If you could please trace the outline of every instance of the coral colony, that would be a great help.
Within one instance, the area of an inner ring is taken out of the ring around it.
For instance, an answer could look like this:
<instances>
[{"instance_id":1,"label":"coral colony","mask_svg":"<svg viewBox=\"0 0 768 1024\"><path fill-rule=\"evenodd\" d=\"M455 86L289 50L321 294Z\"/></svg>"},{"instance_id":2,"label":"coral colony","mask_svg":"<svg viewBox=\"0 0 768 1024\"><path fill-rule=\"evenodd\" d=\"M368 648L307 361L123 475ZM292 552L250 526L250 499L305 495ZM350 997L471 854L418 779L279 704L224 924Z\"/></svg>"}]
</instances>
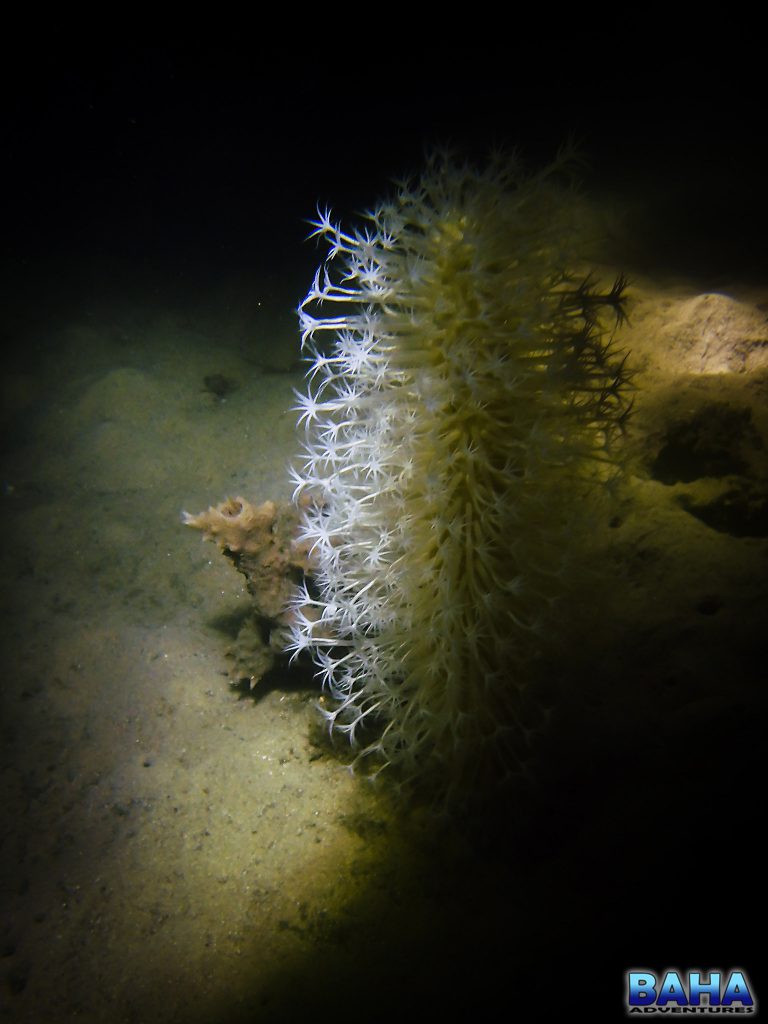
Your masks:
<instances>
[{"instance_id":1,"label":"coral colony","mask_svg":"<svg viewBox=\"0 0 768 1024\"><path fill-rule=\"evenodd\" d=\"M614 352L610 332L623 318L623 278L602 293L591 278L574 274L573 199L559 183L560 164L530 179L507 161L478 170L437 155L416 184L401 184L395 198L370 212L365 225L346 233L325 211L313 225L329 250L300 309L302 344L310 359L308 395L299 395L299 423L305 434L301 467L292 471L304 512L300 536L309 545L317 571L294 595L289 652L310 651L329 696L324 708L332 734L347 734L355 752L355 764L373 775L386 766L400 781L435 780L446 790L469 785L485 759L512 773L527 731L520 720L521 695L532 665L557 622L580 532L589 528L589 500L618 463L615 442L628 412L624 360Z\"/></svg>"}]
</instances>

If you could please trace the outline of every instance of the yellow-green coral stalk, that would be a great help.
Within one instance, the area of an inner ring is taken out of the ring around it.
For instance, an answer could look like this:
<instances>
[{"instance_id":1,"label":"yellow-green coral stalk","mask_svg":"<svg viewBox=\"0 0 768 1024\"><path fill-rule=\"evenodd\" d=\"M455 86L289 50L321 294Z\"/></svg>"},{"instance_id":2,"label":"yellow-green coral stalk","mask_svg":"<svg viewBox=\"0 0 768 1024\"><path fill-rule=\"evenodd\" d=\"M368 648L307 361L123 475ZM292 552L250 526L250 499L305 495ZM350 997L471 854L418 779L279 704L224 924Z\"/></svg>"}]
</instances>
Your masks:
<instances>
[{"instance_id":1,"label":"yellow-green coral stalk","mask_svg":"<svg viewBox=\"0 0 768 1024\"><path fill-rule=\"evenodd\" d=\"M306 435L296 491L310 493L302 530L317 563L317 591L297 593L290 650L310 649L333 703L326 712L333 730L346 733L372 768L392 764L405 779L439 772L448 780L467 772L503 734L516 743L520 694L530 666L546 641L572 545L574 512L588 497L588 486L612 460L611 443L626 414L623 366L604 337L599 315L607 308L615 321L622 317L622 281L605 295L568 274L574 253L569 224L572 201L554 182L552 172L527 180L506 163L480 171L434 158L422 179L370 213L367 226L347 234L324 212L314 226L330 249L300 310L303 344L311 359L309 395L299 395L300 423Z\"/></svg>"}]
</instances>

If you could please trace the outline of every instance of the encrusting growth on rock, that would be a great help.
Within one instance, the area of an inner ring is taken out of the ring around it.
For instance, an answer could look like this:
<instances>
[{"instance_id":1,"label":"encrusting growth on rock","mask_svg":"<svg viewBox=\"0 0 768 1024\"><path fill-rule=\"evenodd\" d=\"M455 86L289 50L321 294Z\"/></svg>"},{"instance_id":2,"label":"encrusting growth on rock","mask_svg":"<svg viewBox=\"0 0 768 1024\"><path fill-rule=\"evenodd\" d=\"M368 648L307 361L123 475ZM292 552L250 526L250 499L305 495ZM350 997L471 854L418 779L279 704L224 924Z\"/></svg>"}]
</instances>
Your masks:
<instances>
[{"instance_id":1,"label":"encrusting growth on rock","mask_svg":"<svg viewBox=\"0 0 768 1024\"><path fill-rule=\"evenodd\" d=\"M253 615L242 624L230 656L234 662L231 678L234 683L247 678L252 689L272 666L283 647L293 613L289 607L297 585L311 568L306 542L298 541L299 511L291 504L266 501L256 507L241 497L235 497L195 516L184 512L183 523L203 531L205 539L213 540L245 578L248 591L254 602Z\"/></svg>"}]
</instances>

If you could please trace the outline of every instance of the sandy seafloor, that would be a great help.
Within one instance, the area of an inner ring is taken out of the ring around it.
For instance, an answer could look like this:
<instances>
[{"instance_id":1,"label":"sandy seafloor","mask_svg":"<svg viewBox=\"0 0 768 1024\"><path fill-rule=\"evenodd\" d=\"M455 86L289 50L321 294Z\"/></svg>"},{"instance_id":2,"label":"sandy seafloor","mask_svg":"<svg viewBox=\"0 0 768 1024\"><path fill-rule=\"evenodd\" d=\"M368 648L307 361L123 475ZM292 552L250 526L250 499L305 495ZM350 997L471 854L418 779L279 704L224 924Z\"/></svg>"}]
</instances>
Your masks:
<instances>
[{"instance_id":1,"label":"sandy seafloor","mask_svg":"<svg viewBox=\"0 0 768 1024\"><path fill-rule=\"evenodd\" d=\"M631 470L600 544L615 568L608 642L560 693L540 755L541 788L520 820L486 840L457 825L441 832L423 812L402 816L309 739L315 692L281 681L248 699L227 683L225 649L248 598L237 572L179 518L237 493L256 500L290 496L286 468L296 446L291 388L302 386L292 310L260 315L255 281L186 308L148 293L141 300L101 297L61 318L38 314L37 339L6 375L2 523L3 673L2 1020L52 1024L59 1021L176 1022L318 1018L377 1020L399 1005L438 1007L443 1019L474 1019L500 993L535 1020L567 985L604 988L593 1019L621 1019L622 970L633 966L754 967L757 951L727 906L751 917L761 875L751 833L765 705L755 658L766 613L768 385L768 290L737 282L710 295L698 282L635 275L629 292L631 322L624 339L638 369ZM222 401L204 388L209 374L223 374L238 385ZM689 509L710 508L709 524Z\"/></svg>"}]
</instances>

